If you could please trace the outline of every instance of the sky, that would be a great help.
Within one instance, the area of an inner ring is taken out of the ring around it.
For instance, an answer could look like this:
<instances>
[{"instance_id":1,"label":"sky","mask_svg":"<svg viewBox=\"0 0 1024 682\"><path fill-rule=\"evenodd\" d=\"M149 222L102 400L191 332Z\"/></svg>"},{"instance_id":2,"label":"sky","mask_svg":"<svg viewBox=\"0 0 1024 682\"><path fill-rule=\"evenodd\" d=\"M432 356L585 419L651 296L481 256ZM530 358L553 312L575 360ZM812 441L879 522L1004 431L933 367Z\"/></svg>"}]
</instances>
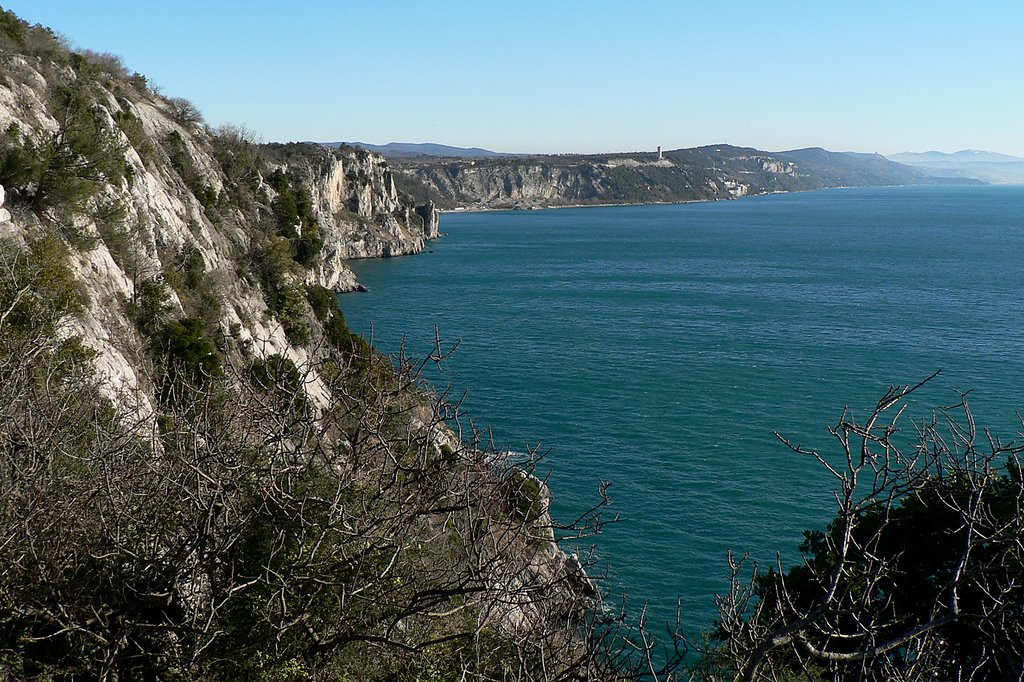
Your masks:
<instances>
[{"instance_id":1,"label":"sky","mask_svg":"<svg viewBox=\"0 0 1024 682\"><path fill-rule=\"evenodd\" d=\"M681 148L721 142L775 151L814 146L840 151L881 152L983 149L1024 156L1024 80L1018 72L1024 64L1024 4L1018 0L955 2L801 0L692 2L685 0L521 0L514 3L462 0L166 0L0 0L0 6L61 32L76 47L114 53L169 95L189 98L213 125L243 124L266 141L431 142L520 153L592 153Z\"/></svg>"}]
</instances>

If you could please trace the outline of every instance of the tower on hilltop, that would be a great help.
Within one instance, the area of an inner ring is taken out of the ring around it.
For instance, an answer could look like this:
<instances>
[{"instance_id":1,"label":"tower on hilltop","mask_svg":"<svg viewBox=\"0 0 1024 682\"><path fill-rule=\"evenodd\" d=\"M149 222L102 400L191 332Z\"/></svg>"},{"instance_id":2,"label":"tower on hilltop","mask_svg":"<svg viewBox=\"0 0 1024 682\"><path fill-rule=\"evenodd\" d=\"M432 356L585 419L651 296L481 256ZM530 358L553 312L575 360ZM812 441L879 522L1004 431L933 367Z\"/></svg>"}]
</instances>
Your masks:
<instances>
[{"instance_id":1,"label":"tower on hilltop","mask_svg":"<svg viewBox=\"0 0 1024 682\"><path fill-rule=\"evenodd\" d=\"M660 161L662 160L662 147L658 145L657 150L657 160Z\"/></svg>"}]
</instances>

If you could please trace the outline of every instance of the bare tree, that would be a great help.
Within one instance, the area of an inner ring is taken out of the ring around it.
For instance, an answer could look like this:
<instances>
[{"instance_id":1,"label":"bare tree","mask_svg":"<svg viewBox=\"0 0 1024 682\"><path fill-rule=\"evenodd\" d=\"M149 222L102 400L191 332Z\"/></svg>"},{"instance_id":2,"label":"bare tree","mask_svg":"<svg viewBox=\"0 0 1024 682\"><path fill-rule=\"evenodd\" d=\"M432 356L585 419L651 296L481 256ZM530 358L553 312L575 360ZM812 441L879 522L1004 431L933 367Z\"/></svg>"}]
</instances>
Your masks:
<instances>
[{"instance_id":1,"label":"bare tree","mask_svg":"<svg viewBox=\"0 0 1024 682\"><path fill-rule=\"evenodd\" d=\"M170 97L167 101L171 109L171 116L175 122L184 127L189 128L199 126L204 123L204 117L196 105L186 98L180 97Z\"/></svg>"},{"instance_id":2,"label":"bare tree","mask_svg":"<svg viewBox=\"0 0 1024 682\"><path fill-rule=\"evenodd\" d=\"M956 405L939 409L932 419L917 424L913 438L900 433L899 424L909 395L921 385L891 388L863 423L845 413L831 432L839 444L838 454L829 455L784 441L796 453L814 458L836 480L837 515L825 531L806 534L804 563L785 572L780 560L766 573L731 555L732 587L720 600L720 675L740 680L845 679L856 680L1019 680L1024 674L1024 496L1019 458L1022 445L1003 442L988 431L979 431L964 395Z\"/></svg>"},{"instance_id":3,"label":"bare tree","mask_svg":"<svg viewBox=\"0 0 1024 682\"><path fill-rule=\"evenodd\" d=\"M7 245L0 259L0 576L0 668L15 677L68 675L99 678L396 679L434 669L441 679L562 680L631 679L651 667L653 643L616 611L607 609L580 561L557 550L555 534L587 535L598 523L601 503L565 528L553 524L544 483L469 430L469 445L455 435L459 406L425 396L418 372L423 363L399 357L396 367L362 343L342 352L322 350L322 362L304 372L279 355L255 362L229 352L220 364L205 360L215 347L194 337L189 325L153 359L154 413L127 396L113 404L101 397L86 348L60 340L54 330L75 308L73 279L57 257L43 261ZM324 383L332 400L319 409L307 392ZM443 360L440 351L423 362Z\"/></svg>"}]
</instances>

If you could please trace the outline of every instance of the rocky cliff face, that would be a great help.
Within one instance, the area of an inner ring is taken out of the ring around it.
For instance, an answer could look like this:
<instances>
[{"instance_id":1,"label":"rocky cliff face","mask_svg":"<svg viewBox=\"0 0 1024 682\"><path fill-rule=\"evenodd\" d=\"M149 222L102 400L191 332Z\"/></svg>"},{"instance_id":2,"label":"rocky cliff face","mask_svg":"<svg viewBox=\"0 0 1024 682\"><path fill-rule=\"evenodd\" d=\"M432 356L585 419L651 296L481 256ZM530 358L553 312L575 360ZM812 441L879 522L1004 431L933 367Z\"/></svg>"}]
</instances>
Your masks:
<instances>
[{"instance_id":1,"label":"rocky cliff face","mask_svg":"<svg viewBox=\"0 0 1024 682\"><path fill-rule=\"evenodd\" d=\"M456 435L457 410L424 392L414 362L391 363L348 329L333 293L357 286L346 259L416 253L438 234L438 209L402 194L385 159L365 151L302 145L257 145L243 128L208 129L189 102L162 97L110 56L73 53L49 31L0 12L0 475L1 649L0 671L36 676L136 679L386 679L508 676L507 660L566 679L594 663L586 611L604 612L578 560L557 549L547 489L507 454L481 451ZM567 532L585 534L600 521L590 513Z\"/></svg>"},{"instance_id":2,"label":"rocky cliff face","mask_svg":"<svg viewBox=\"0 0 1024 682\"><path fill-rule=\"evenodd\" d=\"M617 164L600 161L509 159L492 159L487 161L403 162L396 169L400 183L409 188L422 188L446 208L495 209L532 208L614 202ZM633 161L631 167L647 166L646 163Z\"/></svg>"},{"instance_id":3,"label":"rocky cliff face","mask_svg":"<svg viewBox=\"0 0 1024 682\"><path fill-rule=\"evenodd\" d=\"M77 324L87 344L99 351L98 365L114 392L131 391L144 401L153 391L134 360L143 344L137 319L138 305L155 286L167 289L165 317L201 316L226 348L244 349L258 356L280 354L303 366L310 354L302 330L318 324L305 300L303 284L342 292L359 286L345 260L415 253L439 233L437 211L430 203L418 206L398 191L386 161L378 155L355 149L331 150L312 145L257 145L247 131L235 128L210 130L189 103L159 96L140 75L128 76L119 64L97 63L55 50L50 54L5 54L0 79L0 151L10 162L5 175L7 207L0 214L0 236L23 243L44 232L58 230L72 247L70 259L88 304ZM83 166L61 168L63 154ZM81 196L52 198L78 188ZM52 181L57 171L69 174Z\"/></svg>"},{"instance_id":4,"label":"rocky cliff face","mask_svg":"<svg viewBox=\"0 0 1024 682\"><path fill-rule=\"evenodd\" d=\"M430 187L443 199L474 208L505 208L586 203L599 197L605 192L599 175L589 166L526 163L513 165L466 162L414 168L403 168L400 172Z\"/></svg>"},{"instance_id":5,"label":"rocky cliff face","mask_svg":"<svg viewBox=\"0 0 1024 682\"><path fill-rule=\"evenodd\" d=\"M268 145L264 151L271 160L271 167L294 174L310 194L323 237L324 247L316 264L310 271L308 281L338 291L351 291L359 285L345 262L351 259L398 256L423 252L426 242L439 236L439 212L430 201L418 206L398 191L388 164L380 155L351 148L332 149L308 144Z\"/></svg>"},{"instance_id":6,"label":"rocky cliff face","mask_svg":"<svg viewBox=\"0 0 1024 682\"><path fill-rule=\"evenodd\" d=\"M921 174L909 168L874 157L813 150L774 153L725 145L667 151L661 156L649 153L576 156L504 157L484 159L442 160L395 160L395 170L401 186L423 197L431 197L445 208L500 209L615 203L657 203L728 199L762 193L816 189L825 187L912 184L926 181Z\"/></svg>"}]
</instances>

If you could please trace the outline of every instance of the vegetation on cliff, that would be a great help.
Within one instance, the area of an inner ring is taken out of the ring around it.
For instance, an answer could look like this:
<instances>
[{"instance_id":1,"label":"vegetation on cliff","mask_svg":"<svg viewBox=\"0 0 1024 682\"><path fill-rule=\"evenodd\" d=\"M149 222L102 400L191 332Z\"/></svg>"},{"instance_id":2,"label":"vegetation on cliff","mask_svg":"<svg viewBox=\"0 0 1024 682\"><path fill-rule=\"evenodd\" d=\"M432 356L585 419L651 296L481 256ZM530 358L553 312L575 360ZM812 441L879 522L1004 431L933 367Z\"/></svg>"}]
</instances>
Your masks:
<instances>
[{"instance_id":1,"label":"vegetation on cliff","mask_svg":"<svg viewBox=\"0 0 1024 682\"><path fill-rule=\"evenodd\" d=\"M535 208L552 206L624 203L631 204L664 203L727 199L763 193L819 189L828 187L924 184L938 181L878 155L839 153L818 149L771 152L728 145L715 145L657 153L639 152L630 154L499 156L467 159L399 157L393 160L399 185L422 201L431 200L444 208Z\"/></svg>"},{"instance_id":2,"label":"vegetation on cliff","mask_svg":"<svg viewBox=\"0 0 1024 682\"><path fill-rule=\"evenodd\" d=\"M483 448L469 429L458 438L459 410L419 384L417 362L399 357L394 365L349 331L333 295L339 283L331 261L349 252L378 255L422 248L432 216L395 191L385 162L364 152L323 150L311 146L263 147L241 128L209 130L188 102L163 98L112 56L72 52L46 28L27 25L7 12L0 14L0 116L9 131L0 150L7 209L0 214L0 563L0 671L13 678L174 679L581 679L628 675L635 660L621 657L627 642L613 633L620 616L605 609L579 561L558 549L544 485L527 472L532 464ZM560 532L588 534L599 518L592 513Z\"/></svg>"},{"instance_id":3,"label":"vegetation on cliff","mask_svg":"<svg viewBox=\"0 0 1024 682\"><path fill-rule=\"evenodd\" d=\"M793 447L820 462L836 477L838 516L825 530L808 532L803 565L762 570L734 558L731 591L720 598L720 627L682 668L687 642L673 629L660 655L643 622L611 609L579 560L559 549L555 534L582 535L599 529L601 503L574 523L558 528L548 514L548 491L526 462L484 448L482 435L461 427L459 408L420 382L418 369L445 358L441 347L425 359L384 359L349 329L334 299L342 254L382 255L421 248L431 213L396 191L391 171L380 158L354 150L329 151L302 145L260 146L244 128L208 129L188 101L161 97L113 56L72 52L51 32L0 11L0 110L6 134L0 142L0 174L14 217L0 210L0 670L12 678L350 680L846 679L1006 679L1024 671L1021 448L979 431L965 402L916 427L917 439L901 442L897 423L910 388L893 390L863 423L845 415L833 432L841 448L835 456ZM580 192L607 184L626 196L644 186L674 197L669 167L607 158L604 168L561 177ZM730 190L715 172L724 152L703 150L713 172L693 170L680 187ZM738 151L734 162L792 178L790 162Z\"/></svg>"},{"instance_id":4,"label":"vegetation on cliff","mask_svg":"<svg viewBox=\"0 0 1024 682\"><path fill-rule=\"evenodd\" d=\"M837 515L825 529L805 532L802 563L788 569L778 562L767 570L731 556L732 584L729 593L719 598L720 621L715 646L709 650L707 670L739 680L1017 680L1024 672L1024 486L1020 458L1024 445L1005 441L977 426L966 399L913 426L911 438L901 433L900 422L909 396L917 386L892 387L863 422L846 413L832 430L838 452L818 451L787 443L798 455L815 458L835 478Z\"/></svg>"},{"instance_id":5,"label":"vegetation on cliff","mask_svg":"<svg viewBox=\"0 0 1024 682\"><path fill-rule=\"evenodd\" d=\"M577 566L552 549L550 520L537 501L540 490L505 458L465 446L447 429L443 402L431 404L416 387L416 376L407 362L397 371L362 343L326 350L318 376L328 378L331 401L321 412L305 396L309 375L281 356L225 367L197 319L168 322L151 346L159 390L155 410L142 410L126 396L110 401L92 370L92 353L64 327L81 305L65 250L49 238L24 247L0 244L0 405L3 439L0 449L0 563L0 666L8 675L121 679L452 679L537 679L547 672L600 669L599 649L585 635L595 622L588 614L589 584Z\"/></svg>"}]
</instances>

